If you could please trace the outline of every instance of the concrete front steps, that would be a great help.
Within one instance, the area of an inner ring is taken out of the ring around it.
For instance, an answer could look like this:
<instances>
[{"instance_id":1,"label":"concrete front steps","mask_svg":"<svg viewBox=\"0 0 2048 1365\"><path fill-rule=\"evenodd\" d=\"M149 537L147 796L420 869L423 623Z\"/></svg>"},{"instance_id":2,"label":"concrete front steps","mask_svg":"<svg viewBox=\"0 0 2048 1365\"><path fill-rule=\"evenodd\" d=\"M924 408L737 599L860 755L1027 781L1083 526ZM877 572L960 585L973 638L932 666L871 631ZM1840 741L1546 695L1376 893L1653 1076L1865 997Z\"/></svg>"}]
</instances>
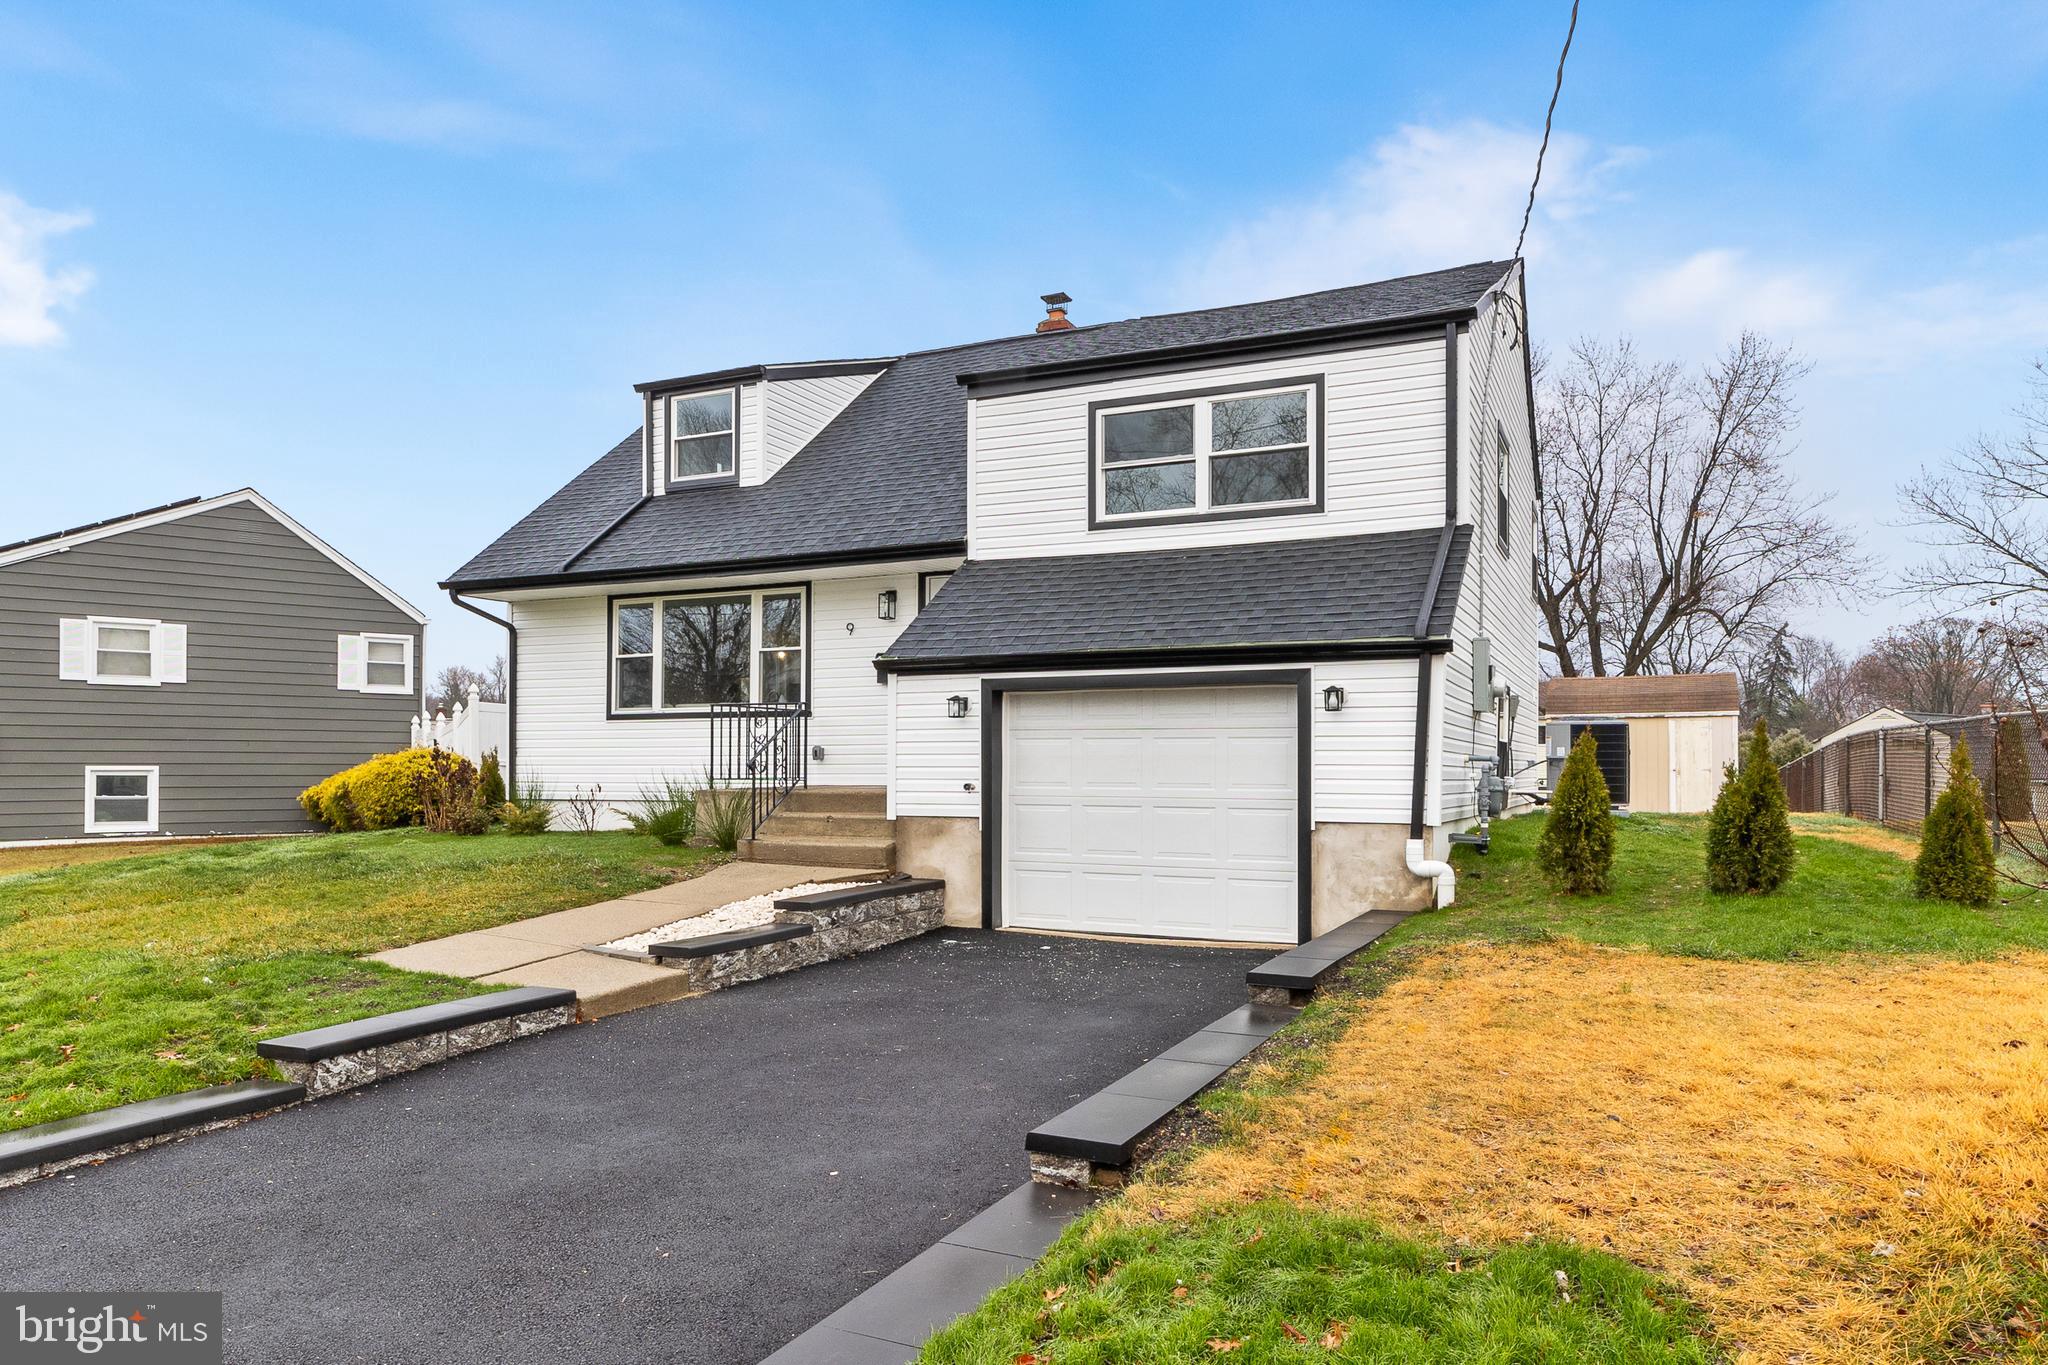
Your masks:
<instances>
[{"instance_id":1,"label":"concrete front steps","mask_svg":"<svg viewBox=\"0 0 2048 1365\"><path fill-rule=\"evenodd\" d=\"M886 815L886 792L880 787L840 787L810 786L795 789L762 826L756 839L742 841L739 852L743 860L878 870L894 870L896 851L893 823Z\"/></svg>"}]
</instances>

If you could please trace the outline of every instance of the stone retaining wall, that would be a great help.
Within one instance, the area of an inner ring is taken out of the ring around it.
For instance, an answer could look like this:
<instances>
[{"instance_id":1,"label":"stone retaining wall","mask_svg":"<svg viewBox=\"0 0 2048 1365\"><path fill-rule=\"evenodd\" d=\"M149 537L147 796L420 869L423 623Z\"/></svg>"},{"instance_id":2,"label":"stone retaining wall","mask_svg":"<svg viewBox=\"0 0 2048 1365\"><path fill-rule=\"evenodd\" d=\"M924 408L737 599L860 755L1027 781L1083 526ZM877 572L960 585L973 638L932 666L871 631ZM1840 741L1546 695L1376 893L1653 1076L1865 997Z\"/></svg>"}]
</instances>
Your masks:
<instances>
[{"instance_id":1,"label":"stone retaining wall","mask_svg":"<svg viewBox=\"0 0 2048 1365\"><path fill-rule=\"evenodd\" d=\"M686 974L692 991L715 990L871 950L940 928L944 915L945 893L943 885L919 879L779 900L775 924L808 926L810 934L702 957L658 959L663 965Z\"/></svg>"},{"instance_id":2,"label":"stone retaining wall","mask_svg":"<svg viewBox=\"0 0 2048 1365\"><path fill-rule=\"evenodd\" d=\"M276 1060L276 1064L287 1078L304 1086L309 1097L315 1098L392 1077L466 1053L568 1025L576 1020L575 1006L563 1004L495 1020L487 1020L359 1051L308 1061Z\"/></svg>"}]
</instances>

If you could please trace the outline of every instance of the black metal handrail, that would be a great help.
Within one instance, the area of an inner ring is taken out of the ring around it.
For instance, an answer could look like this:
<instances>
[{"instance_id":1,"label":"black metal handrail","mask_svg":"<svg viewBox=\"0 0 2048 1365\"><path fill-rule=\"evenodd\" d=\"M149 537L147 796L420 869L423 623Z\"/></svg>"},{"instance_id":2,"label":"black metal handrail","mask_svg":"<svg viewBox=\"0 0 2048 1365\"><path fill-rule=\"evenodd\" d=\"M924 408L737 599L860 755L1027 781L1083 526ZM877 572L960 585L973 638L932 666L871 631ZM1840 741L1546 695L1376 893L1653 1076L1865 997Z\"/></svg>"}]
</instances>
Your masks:
<instances>
[{"instance_id":1,"label":"black metal handrail","mask_svg":"<svg viewBox=\"0 0 2048 1365\"><path fill-rule=\"evenodd\" d=\"M749 791L749 838L757 837L759 829L797 786L807 785L809 752L807 738L809 707L796 703L713 703L712 708L711 776L716 783L746 783Z\"/></svg>"}]
</instances>

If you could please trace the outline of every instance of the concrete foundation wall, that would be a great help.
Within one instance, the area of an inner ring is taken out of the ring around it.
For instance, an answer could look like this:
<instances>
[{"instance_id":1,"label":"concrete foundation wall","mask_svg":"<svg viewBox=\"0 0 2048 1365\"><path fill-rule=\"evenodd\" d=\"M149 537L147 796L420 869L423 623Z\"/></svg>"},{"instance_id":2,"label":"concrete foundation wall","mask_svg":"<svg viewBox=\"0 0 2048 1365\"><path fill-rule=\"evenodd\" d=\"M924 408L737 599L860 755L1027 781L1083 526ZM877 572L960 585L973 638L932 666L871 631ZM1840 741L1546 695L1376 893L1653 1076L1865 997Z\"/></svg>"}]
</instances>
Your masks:
<instances>
[{"instance_id":1,"label":"concrete foundation wall","mask_svg":"<svg viewBox=\"0 0 2048 1365\"><path fill-rule=\"evenodd\" d=\"M1433 882L1412 876L1406 869L1404 848L1408 835L1407 825L1323 822L1313 829L1311 839L1311 901L1313 934L1320 935L1372 909L1423 910L1433 905ZM1433 849L1437 842L1433 830L1426 844Z\"/></svg>"},{"instance_id":2,"label":"concrete foundation wall","mask_svg":"<svg viewBox=\"0 0 2048 1365\"><path fill-rule=\"evenodd\" d=\"M911 876L939 879L946 883L944 924L963 928L978 927L982 924L981 833L979 820L963 817L899 816L895 822L898 870Z\"/></svg>"}]
</instances>

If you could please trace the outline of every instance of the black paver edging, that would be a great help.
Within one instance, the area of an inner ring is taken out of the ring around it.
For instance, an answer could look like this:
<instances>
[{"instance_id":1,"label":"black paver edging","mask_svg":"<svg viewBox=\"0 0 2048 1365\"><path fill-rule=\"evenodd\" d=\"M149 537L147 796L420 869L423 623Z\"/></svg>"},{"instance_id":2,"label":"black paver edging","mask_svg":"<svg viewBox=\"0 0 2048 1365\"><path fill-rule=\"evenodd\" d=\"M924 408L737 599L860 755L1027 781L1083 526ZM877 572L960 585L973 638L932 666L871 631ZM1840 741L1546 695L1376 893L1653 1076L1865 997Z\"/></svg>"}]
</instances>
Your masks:
<instances>
[{"instance_id":1,"label":"black paver edging","mask_svg":"<svg viewBox=\"0 0 2048 1365\"><path fill-rule=\"evenodd\" d=\"M84 1156L186 1129L296 1103L305 1097L305 1087L291 1082L249 1080L177 1093L37 1125L0 1134L0 1174Z\"/></svg>"},{"instance_id":2,"label":"black paver edging","mask_svg":"<svg viewBox=\"0 0 2048 1365\"><path fill-rule=\"evenodd\" d=\"M890 897L944 889L945 883L936 879L900 877L838 890L816 892L776 899L773 903L776 909L813 911L854 904Z\"/></svg>"},{"instance_id":3,"label":"black paver edging","mask_svg":"<svg viewBox=\"0 0 2048 1365\"><path fill-rule=\"evenodd\" d=\"M1314 991L1322 980L1407 918L1405 912L1369 911L1308 942L1265 961L1245 974L1248 986L1281 988L1292 991Z\"/></svg>"},{"instance_id":4,"label":"black paver edging","mask_svg":"<svg viewBox=\"0 0 2048 1365\"><path fill-rule=\"evenodd\" d=\"M1250 1004L1229 1012L1152 1061L1130 1072L1031 1131L1026 1138L1026 1151L1044 1155L1081 1158L1099 1166L1127 1167L1139 1142L1179 1107L1215 1081L1232 1064L1243 1059L1300 1012L1294 1007ZM1161 1066L1162 1061L1184 1065Z\"/></svg>"},{"instance_id":5,"label":"black paver edging","mask_svg":"<svg viewBox=\"0 0 2048 1365\"><path fill-rule=\"evenodd\" d=\"M813 926L806 924L772 924L761 927L742 929L652 945L647 948L647 954L657 958L694 959L732 952L808 935L814 932Z\"/></svg>"},{"instance_id":6,"label":"black paver edging","mask_svg":"<svg viewBox=\"0 0 2048 1365\"><path fill-rule=\"evenodd\" d=\"M511 990L409 1009L258 1042L257 1053L268 1059L299 1062L313 1062L471 1025L561 1006L574 1007L578 998L572 989L522 986Z\"/></svg>"}]
</instances>

